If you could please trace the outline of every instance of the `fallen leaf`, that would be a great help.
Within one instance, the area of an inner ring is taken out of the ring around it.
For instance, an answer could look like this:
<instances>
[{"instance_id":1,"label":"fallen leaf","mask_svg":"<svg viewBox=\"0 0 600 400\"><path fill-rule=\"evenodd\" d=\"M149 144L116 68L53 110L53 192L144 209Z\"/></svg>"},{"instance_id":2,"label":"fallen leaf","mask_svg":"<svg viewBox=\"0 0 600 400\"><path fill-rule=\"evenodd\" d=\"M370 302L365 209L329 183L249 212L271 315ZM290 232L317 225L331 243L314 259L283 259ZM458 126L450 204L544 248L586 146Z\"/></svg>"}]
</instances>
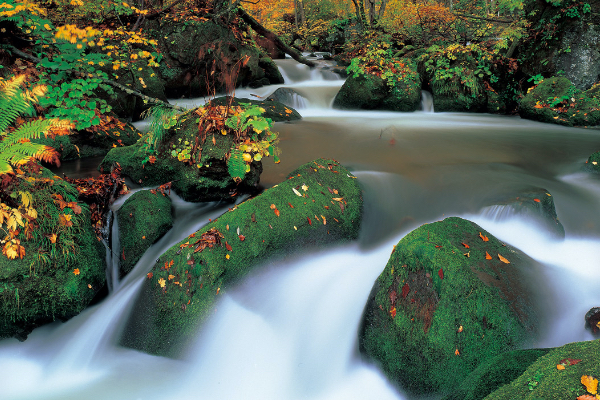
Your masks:
<instances>
[{"instance_id":1,"label":"fallen leaf","mask_svg":"<svg viewBox=\"0 0 600 400\"><path fill-rule=\"evenodd\" d=\"M158 281L159 286L163 288L165 287L166 282L164 278L160 278Z\"/></svg>"},{"instance_id":2,"label":"fallen leaf","mask_svg":"<svg viewBox=\"0 0 600 400\"><path fill-rule=\"evenodd\" d=\"M293 191L297 196L302 197L302 195L299 191L294 188L292 188Z\"/></svg>"},{"instance_id":3,"label":"fallen leaf","mask_svg":"<svg viewBox=\"0 0 600 400\"><path fill-rule=\"evenodd\" d=\"M438 271L438 276L441 277L439 278L443 280L444 278L444 273L442 268L441 267Z\"/></svg>"},{"instance_id":4,"label":"fallen leaf","mask_svg":"<svg viewBox=\"0 0 600 400\"><path fill-rule=\"evenodd\" d=\"M271 207L269 208L273 210L277 208L275 204L271 204L270 206Z\"/></svg>"},{"instance_id":5,"label":"fallen leaf","mask_svg":"<svg viewBox=\"0 0 600 400\"><path fill-rule=\"evenodd\" d=\"M486 256L484 257L488 260L491 260L492 258L492 256L487 252L486 251Z\"/></svg>"},{"instance_id":6,"label":"fallen leaf","mask_svg":"<svg viewBox=\"0 0 600 400\"><path fill-rule=\"evenodd\" d=\"M226 242L225 243L226 248L228 251L232 251L232 249L231 245Z\"/></svg>"},{"instance_id":7,"label":"fallen leaf","mask_svg":"<svg viewBox=\"0 0 600 400\"><path fill-rule=\"evenodd\" d=\"M576 359L568 358L560 361L560 364L567 366L575 365L582 361L581 359Z\"/></svg>"},{"instance_id":8,"label":"fallen leaf","mask_svg":"<svg viewBox=\"0 0 600 400\"><path fill-rule=\"evenodd\" d=\"M509 260L499 254L498 253L498 258L504 263L509 264L510 262Z\"/></svg>"},{"instance_id":9,"label":"fallen leaf","mask_svg":"<svg viewBox=\"0 0 600 400\"><path fill-rule=\"evenodd\" d=\"M280 216L280 212L279 210L275 208L274 211L275 215L278 217Z\"/></svg>"},{"instance_id":10,"label":"fallen leaf","mask_svg":"<svg viewBox=\"0 0 600 400\"><path fill-rule=\"evenodd\" d=\"M324 225L326 225L326 219L322 214L321 216L323 224Z\"/></svg>"},{"instance_id":11,"label":"fallen leaf","mask_svg":"<svg viewBox=\"0 0 600 400\"><path fill-rule=\"evenodd\" d=\"M458 331L459 333L463 331L463 329L464 329L462 325L460 327L459 325Z\"/></svg>"},{"instance_id":12,"label":"fallen leaf","mask_svg":"<svg viewBox=\"0 0 600 400\"><path fill-rule=\"evenodd\" d=\"M403 286L401 294L402 298L406 298L406 297L410 291L410 287L409 287L408 283L404 283L406 284Z\"/></svg>"},{"instance_id":13,"label":"fallen leaf","mask_svg":"<svg viewBox=\"0 0 600 400\"><path fill-rule=\"evenodd\" d=\"M340 202L343 200L343 197L338 197L340 198L333 198L332 200Z\"/></svg>"},{"instance_id":14,"label":"fallen leaf","mask_svg":"<svg viewBox=\"0 0 600 400\"><path fill-rule=\"evenodd\" d=\"M390 310L390 314L392 317L393 319L396 315L396 308L394 307Z\"/></svg>"},{"instance_id":15,"label":"fallen leaf","mask_svg":"<svg viewBox=\"0 0 600 400\"><path fill-rule=\"evenodd\" d=\"M561 364L557 364L556 366L557 370L564 370L565 368L565 366Z\"/></svg>"},{"instance_id":16,"label":"fallen leaf","mask_svg":"<svg viewBox=\"0 0 600 400\"><path fill-rule=\"evenodd\" d=\"M73 272L75 275L79 275L80 274L80 270L77 268L73 270Z\"/></svg>"},{"instance_id":17,"label":"fallen leaf","mask_svg":"<svg viewBox=\"0 0 600 400\"><path fill-rule=\"evenodd\" d=\"M595 395L597 392L598 384L598 380L596 379L592 376L587 375L583 375L581 378L581 383L585 386L587 391L592 394Z\"/></svg>"},{"instance_id":18,"label":"fallen leaf","mask_svg":"<svg viewBox=\"0 0 600 400\"><path fill-rule=\"evenodd\" d=\"M307 218L309 225L312 225L312 221L311 220L308 216Z\"/></svg>"},{"instance_id":19,"label":"fallen leaf","mask_svg":"<svg viewBox=\"0 0 600 400\"><path fill-rule=\"evenodd\" d=\"M582 395L578 397L577 396L577 400L598 400L597 397L589 394L584 394L586 395Z\"/></svg>"},{"instance_id":20,"label":"fallen leaf","mask_svg":"<svg viewBox=\"0 0 600 400\"><path fill-rule=\"evenodd\" d=\"M230 259L230 255L228 254L226 254L226 259L229 260Z\"/></svg>"},{"instance_id":21,"label":"fallen leaf","mask_svg":"<svg viewBox=\"0 0 600 400\"><path fill-rule=\"evenodd\" d=\"M308 190L308 186L304 184L305 185L301 185L303 186L301 187L303 191L307 191Z\"/></svg>"},{"instance_id":22,"label":"fallen leaf","mask_svg":"<svg viewBox=\"0 0 600 400\"><path fill-rule=\"evenodd\" d=\"M533 198L534 202L536 202L540 203L541 202L540 199L534 198L534 200Z\"/></svg>"},{"instance_id":23,"label":"fallen leaf","mask_svg":"<svg viewBox=\"0 0 600 400\"><path fill-rule=\"evenodd\" d=\"M59 217L59 221L60 225L67 227L69 227L73 226L73 223L71 221L72 215L62 214L60 214Z\"/></svg>"},{"instance_id":24,"label":"fallen leaf","mask_svg":"<svg viewBox=\"0 0 600 400\"><path fill-rule=\"evenodd\" d=\"M469 248L471 247L467 244L463 242L461 243L465 248Z\"/></svg>"},{"instance_id":25,"label":"fallen leaf","mask_svg":"<svg viewBox=\"0 0 600 400\"><path fill-rule=\"evenodd\" d=\"M390 293L389 297L390 297L391 304L394 305L397 299L397 294L395 290L394 290Z\"/></svg>"},{"instance_id":26,"label":"fallen leaf","mask_svg":"<svg viewBox=\"0 0 600 400\"><path fill-rule=\"evenodd\" d=\"M479 237L485 242L489 241L489 238L485 235L483 235L480 231L479 233Z\"/></svg>"},{"instance_id":27,"label":"fallen leaf","mask_svg":"<svg viewBox=\"0 0 600 400\"><path fill-rule=\"evenodd\" d=\"M454 354L457 356L461 355L460 354L459 350L457 349L456 349Z\"/></svg>"},{"instance_id":28,"label":"fallen leaf","mask_svg":"<svg viewBox=\"0 0 600 400\"><path fill-rule=\"evenodd\" d=\"M153 277L153 273L151 272L150 271L147 275L147 278L150 279Z\"/></svg>"},{"instance_id":29,"label":"fallen leaf","mask_svg":"<svg viewBox=\"0 0 600 400\"><path fill-rule=\"evenodd\" d=\"M294 206L290 203L288 201L288 206L289 204L290 208L294 208Z\"/></svg>"},{"instance_id":30,"label":"fallen leaf","mask_svg":"<svg viewBox=\"0 0 600 400\"><path fill-rule=\"evenodd\" d=\"M172 280L175 276L171 274L168 275L168 280Z\"/></svg>"}]
</instances>

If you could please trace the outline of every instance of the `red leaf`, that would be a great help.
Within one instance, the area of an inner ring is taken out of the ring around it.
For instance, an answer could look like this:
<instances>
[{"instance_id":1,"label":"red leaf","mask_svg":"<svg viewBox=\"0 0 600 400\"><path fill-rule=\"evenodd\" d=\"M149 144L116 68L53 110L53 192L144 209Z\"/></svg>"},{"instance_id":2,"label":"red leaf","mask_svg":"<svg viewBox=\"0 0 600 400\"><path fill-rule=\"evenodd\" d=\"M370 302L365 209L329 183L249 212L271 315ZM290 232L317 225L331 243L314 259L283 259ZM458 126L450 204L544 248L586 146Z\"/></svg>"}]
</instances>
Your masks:
<instances>
[{"instance_id":1,"label":"red leaf","mask_svg":"<svg viewBox=\"0 0 600 400\"><path fill-rule=\"evenodd\" d=\"M289 208L294 208L292 204L288 202L288 205L291 207Z\"/></svg>"},{"instance_id":2,"label":"red leaf","mask_svg":"<svg viewBox=\"0 0 600 400\"><path fill-rule=\"evenodd\" d=\"M410 291L410 287L409 287L408 283L404 283L406 284L403 286L401 294L402 298L406 298L406 297Z\"/></svg>"},{"instance_id":3,"label":"red leaf","mask_svg":"<svg viewBox=\"0 0 600 400\"><path fill-rule=\"evenodd\" d=\"M238 235L238 236L240 240L240 241L244 241L245 240L245 236L243 235Z\"/></svg>"},{"instance_id":4,"label":"red leaf","mask_svg":"<svg viewBox=\"0 0 600 400\"><path fill-rule=\"evenodd\" d=\"M308 216L307 218L309 225L312 225L312 221L311 220Z\"/></svg>"},{"instance_id":5,"label":"red leaf","mask_svg":"<svg viewBox=\"0 0 600 400\"><path fill-rule=\"evenodd\" d=\"M440 268L438 272L438 274L440 278L440 279L444 279L444 273L442 268Z\"/></svg>"},{"instance_id":6,"label":"red leaf","mask_svg":"<svg viewBox=\"0 0 600 400\"><path fill-rule=\"evenodd\" d=\"M122 259L125 260L126 260L125 253L124 254L124 250L123 248L122 255Z\"/></svg>"},{"instance_id":7,"label":"red leaf","mask_svg":"<svg viewBox=\"0 0 600 400\"><path fill-rule=\"evenodd\" d=\"M393 319L396 315L396 308L394 307L390 310L390 314L392 317Z\"/></svg>"},{"instance_id":8,"label":"red leaf","mask_svg":"<svg viewBox=\"0 0 600 400\"><path fill-rule=\"evenodd\" d=\"M582 361L581 359L576 359L568 358L560 361L559 364L562 364L568 366L575 365Z\"/></svg>"},{"instance_id":9,"label":"red leaf","mask_svg":"<svg viewBox=\"0 0 600 400\"><path fill-rule=\"evenodd\" d=\"M397 294L395 290L391 292L389 296L390 298L390 302L391 300L392 305L396 303L395 302L397 298Z\"/></svg>"},{"instance_id":10,"label":"red leaf","mask_svg":"<svg viewBox=\"0 0 600 400\"><path fill-rule=\"evenodd\" d=\"M275 215L278 217L280 216L280 212L276 207L274 210Z\"/></svg>"},{"instance_id":11,"label":"red leaf","mask_svg":"<svg viewBox=\"0 0 600 400\"><path fill-rule=\"evenodd\" d=\"M540 199L535 198L533 199L535 203L536 202L540 203Z\"/></svg>"},{"instance_id":12,"label":"red leaf","mask_svg":"<svg viewBox=\"0 0 600 400\"><path fill-rule=\"evenodd\" d=\"M232 251L232 249L231 245L226 242L225 241L225 245L228 251Z\"/></svg>"},{"instance_id":13,"label":"red leaf","mask_svg":"<svg viewBox=\"0 0 600 400\"><path fill-rule=\"evenodd\" d=\"M471 247L467 244L463 242L461 243L465 248L469 248Z\"/></svg>"}]
</instances>

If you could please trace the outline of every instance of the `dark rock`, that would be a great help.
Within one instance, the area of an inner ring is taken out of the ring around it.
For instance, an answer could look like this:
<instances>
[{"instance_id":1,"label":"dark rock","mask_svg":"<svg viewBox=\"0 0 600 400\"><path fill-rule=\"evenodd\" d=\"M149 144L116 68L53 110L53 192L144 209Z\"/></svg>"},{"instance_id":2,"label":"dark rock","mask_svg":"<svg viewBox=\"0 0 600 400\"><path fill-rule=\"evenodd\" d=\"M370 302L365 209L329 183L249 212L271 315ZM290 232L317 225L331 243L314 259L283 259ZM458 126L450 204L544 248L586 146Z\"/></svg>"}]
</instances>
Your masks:
<instances>
[{"instance_id":1,"label":"dark rock","mask_svg":"<svg viewBox=\"0 0 600 400\"><path fill-rule=\"evenodd\" d=\"M117 253L120 261L119 270L121 278L131 271L147 249L171 229L173 222L171 210L171 200L162 191L150 190L140 190L129 197L117 212L120 243L120 249Z\"/></svg>"},{"instance_id":2,"label":"dark rock","mask_svg":"<svg viewBox=\"0 0 600 400\"><path fill-rule=\"evenodd\" d=\"M390 380L415 393L450 393L482 362L500 354L530 344L535 338L540 327L539 310L534 307L535 290L526 281L535 279L537 289L545 286L536 274L537 264L519 250L506 246L480 227L469 221L453 217L441 221L423 225L405 236L395 248L386 267L375 283L366 306L359 336L360 351L381 366L386 375Z\"/></svg>"},{"instance_id":3,"label":"dark rock","mask_svg":"<svg viewBox=\"0 0 600 400\"><path fill-rule=\"evenodd\" d=\"M279 88L264 100L266 101L277 101L289 107L295 107L302 108L306 106L306 99L296 91L290 88Z\"/></svg>"},{"instance_id":4,"label":"dark rock","mask_svg":"<svg viewBox=\"0 0 600 400\"><path fill-rule=\"evenodd\" d=\"M594 307L587 312L585 316L585 328L590 331L595 337L600 338L600 307Z\"/></svg>"},{"instance_id":5,"label":"dark rock","mask_svg":"<svg viewBox=\"0 0 600 400\"><path fill-rule=\"evenodd\" d=\"M594 153L586 160L585 169L588 171L596 173L600 173L600 151L598 151Z\"/></svg>"},{"instance_id":6,"label":"dark rock","mask_svg":"<svg viewBox=\"0 0 600 400\"><path fill-rule=\"evenodd\" d=\"M172 356L179 354L199 323L203 323L212 314L217 300L258 265L269 259L300 251L312 246L323 246L355 239L359 233L362 214L361 190L357 181L348 170L334 161L320 159L304 165L291 173L284 182L233 208L188 238L175 245L159 258L151 271L153 276L145 281L122 339L123 344L149 353ZM196 247L204 244L208 247L198 251ZM298 196L295 190L307 197Z\"/></svg>"}]
</instances>

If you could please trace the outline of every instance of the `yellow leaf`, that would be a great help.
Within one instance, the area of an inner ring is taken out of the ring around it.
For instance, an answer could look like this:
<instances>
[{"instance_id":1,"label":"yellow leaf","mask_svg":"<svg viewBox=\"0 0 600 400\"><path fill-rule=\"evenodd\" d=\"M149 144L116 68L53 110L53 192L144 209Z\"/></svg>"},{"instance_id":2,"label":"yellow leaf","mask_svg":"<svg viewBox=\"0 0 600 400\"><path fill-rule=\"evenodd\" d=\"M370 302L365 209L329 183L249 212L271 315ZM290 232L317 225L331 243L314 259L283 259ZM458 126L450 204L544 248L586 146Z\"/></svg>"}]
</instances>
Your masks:
<instances>
[{"instance_id":1,"label":"yellow leaf","mask_svg":"<svg viewBox=\"0 0 600 400\"><path fill-rule=\"evenodd\" d=\"M160 287L163 287L164 289L166 282L164 278L160 278L158 281L158 285L159 283Z\"/></svg>"},{"instance_id":2,"label":"yellow leaf","mask_svg":"<svg viewBox=\"0 0 600 400\"><path fill-rule=\"evenodd\" d=\"M340 202L344 199L341 197L339 198L333 198L332 200Z\"/></svg>"},{"instance_id":3,"label":"yellow leaf","mask_svg":"<svg viewBox=\"0 0 600 400\"><path fill-rule=\"evenodd\" d=\"M307 191L308 190L308 186L306 185L302 185L302 189L303 191Z\"/></svg>"},{"instance_id":4,"label":"yellow leaf","mask_svg":"<svg viewBox=\"0 0 600 400\"><path fill-rule=\"evenodd\" d=\"M19 192L21 196L21 202L24 207L29 207L30 203L31 203L32 197L31 193L22 191L20 192Z\"/></svg>"},{"instance_id":5,"label":"yellow leaf","mask_svg":"<svg viewBox=\"0 0 600 400\"><path fill-rule=\"evenodd\" d=\"M77 268L73 270L73 272L75 275L79 275L80 274L80 270Z\"/></svg>"},{"instance_id":6,"label":"yellow leaf","mask_svg":"<svg viewBox=\"0 0 600 400\"><path fill-rule=\"evenodd\" d=\"M168 280L172 280L175 276L170 274L169 276L168 274Z\"/></svg>"},{"instance_id":7,"label":"yellow leaf","mask_svg":"<svg viewBox=\"0 0 600 400\"><path fill-rule=\"evenodd\" d=\"M498 258L504 263L509 264L510 262L509 260L499 254L498 253Z\"/></svg>"},{"instance_id":8,"label":"yellow leaf","mask_svg":"<svg viewBox=\"0 0 600 400\"><path fill-rule=\"evenodd\" d=\"M598 380L591 376L587 375L583 375L581 378L581 383L585 386L587 391L590 393L595 395L597 392L598 384Z\"/></svg>"},{"instance_id":9,"label":"yellow leaf","mask_svg":"<svg viewBox=\"0 0 600 400\"><path fill-rule=\"evenodd\" d=\"M557 370L564 370L565 368L565 366L561 364L557 364L556 366Z\"/></svg>"}]
</instances>

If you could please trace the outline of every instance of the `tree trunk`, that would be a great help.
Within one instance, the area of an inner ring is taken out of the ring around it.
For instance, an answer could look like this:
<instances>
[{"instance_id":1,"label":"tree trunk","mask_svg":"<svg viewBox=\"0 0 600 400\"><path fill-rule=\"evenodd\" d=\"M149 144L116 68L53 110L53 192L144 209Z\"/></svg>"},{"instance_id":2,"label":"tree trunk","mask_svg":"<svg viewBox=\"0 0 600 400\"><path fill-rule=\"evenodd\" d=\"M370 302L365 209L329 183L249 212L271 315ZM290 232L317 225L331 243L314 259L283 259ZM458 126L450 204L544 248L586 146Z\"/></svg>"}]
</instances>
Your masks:
<instances>
[{"instance_id":1,"label":"tree trunk","mask_svg":"<svg viewBox=\"0 0 600 400\"><path fill-rule=\"evenodd\" d=\"M301 0L296 0L298 8L298 14L300 18L300 26L303 27L305 26L306 22L305 12L304 10L303 1Z\"/></svg>"},{"instance_id":2,"label":"tree trunk","mask_svg":"<svg viewBox=\"0 0 600 400\"><path fill-rule=\"evenodd\" d=\"M364 28L365 25L361 15L359 1L361 0L352 0L353 3L355 8L356 17L361 28Z\"/></svg>"},{"instance_id":3,"label":"tree trunk","mask_svg":"<svg viewBox=\"0 0 600 400\"><path fill-rule=\"evenodd\" d=\"M375 21L375 0L366 0L367 4L367 12L370 26L374 26L373 25Z\"/></svg>"},{"instance_id":4,"label":"tree trunk","mask_svg":"<svg viewBox=\"0 0 600 400\"><path fill-rule=\"evenodd\" d=\"M304 58L298 52L282 42L280 38L272 32L265 28L244 10L240 7L238 11L241 18L256 32L267 39L271 40L278 48L291 56L292 58L301 63L309 66L314 68L315 63Z\"/></svg>"},{"instance_id":5,"label":"tree trunk","mask_svg":"<svg viewBox=\"0 0 600 400\"><path fill-rule=\"evenodd\" d=\"M379 20L383 18L385 11L386 6L387 4L387 0L382 0L379 10L378 15L378 17L377 17Z\"/></svg>"}]
</instances>

